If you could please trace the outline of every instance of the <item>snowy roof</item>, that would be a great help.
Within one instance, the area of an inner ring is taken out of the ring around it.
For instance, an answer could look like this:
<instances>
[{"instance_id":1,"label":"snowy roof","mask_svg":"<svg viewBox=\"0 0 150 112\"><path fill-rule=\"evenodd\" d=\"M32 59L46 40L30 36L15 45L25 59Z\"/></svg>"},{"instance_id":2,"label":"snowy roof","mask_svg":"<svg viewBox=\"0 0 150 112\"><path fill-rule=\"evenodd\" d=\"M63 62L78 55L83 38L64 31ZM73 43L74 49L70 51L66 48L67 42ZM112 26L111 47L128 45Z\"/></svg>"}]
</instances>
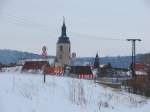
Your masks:
<instances>
[{"instance_id":1,"label":"snowy roof","mask_svg":"<svg viewBox=\"0 0 150 112\"><path fill-rule=\"evenodd\" d=\"M146 75L148 74L144 71L135 71L136 75Z\"/></svg>"},{"instance_id":2,"label":"snowy roof","mask_svg":"<svg viewBox=\"0 0 150 112\"><path fill-rule=\"evenodd\" d=\"M54 63L55 59L56 58L41 58L37 59L29 59L21 60L17 63L19 64L23 64L28 61L48 61L50 65Z\"/></svg>"}]
</instances>

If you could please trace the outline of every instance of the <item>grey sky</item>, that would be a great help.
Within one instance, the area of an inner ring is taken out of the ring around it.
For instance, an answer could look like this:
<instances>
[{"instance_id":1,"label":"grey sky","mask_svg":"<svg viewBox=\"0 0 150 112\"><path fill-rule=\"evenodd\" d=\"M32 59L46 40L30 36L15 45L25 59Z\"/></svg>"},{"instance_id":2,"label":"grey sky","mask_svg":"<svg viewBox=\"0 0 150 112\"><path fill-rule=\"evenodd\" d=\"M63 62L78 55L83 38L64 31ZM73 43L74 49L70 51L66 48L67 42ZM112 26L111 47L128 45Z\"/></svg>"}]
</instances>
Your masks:
<instances>
[{"instance_id":1,"label":"grey sky","mask_svg":"<svg viewBox=\"0 0 150 112\"><path fill-rule=\"evenodd\" d=\"M131 43L124 41L114 41L110 40L98 39L98 38L117 38L121 39L132 38L140 38L144 41L138 43L137 47L138 53L150 52L149 48L150 36L150 4L149 0L4 0L0 0L0 49L12 49L32 52L40 54L42 46L45 45L48 47L48 53L51 55L55 55L56 45L57 40L60 35L60 31L62 23L63 15L66 19L67 33L70 38L72 45L72 51L77 53L78 56L94 56L98 51L101 57L102 56L130 55L131 51L130 52Z\"/></svg>"}]
</instances>

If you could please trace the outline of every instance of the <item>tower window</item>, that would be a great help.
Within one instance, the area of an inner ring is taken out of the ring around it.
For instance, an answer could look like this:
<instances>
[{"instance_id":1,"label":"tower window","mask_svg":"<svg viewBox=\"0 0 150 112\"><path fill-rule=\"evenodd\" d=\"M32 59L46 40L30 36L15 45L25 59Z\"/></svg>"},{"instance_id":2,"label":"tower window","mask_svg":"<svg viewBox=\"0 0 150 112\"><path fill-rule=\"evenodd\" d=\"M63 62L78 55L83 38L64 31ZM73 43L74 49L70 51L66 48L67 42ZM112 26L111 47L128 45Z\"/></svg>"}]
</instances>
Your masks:
<instances>
[{"instance_id":1,"label":"tower window","mask_svg":"<svg viewBox=\"0 0 150 112\"><path fill-rule=\"evenodd\" d=\"M63 51L63 46L60 46L60 51Z\"/></svg>"},{"instance_id":2,"label":"tower window","mask_svg":"<svg viewBox=\"0 0 150 112\"><path fill-rule=\"evenodd\" d=\"M69 54L70 52L70 46L69 48Z\"/></svg>"},{"instance_id":3,"label":"tower window","mask_svg":"<svg viewBox=\"0 0 150 112\"><path fill-rule=\"evenodd\" d=\"M62 55L61 56L60 54L59 59L62 59Z\"/></svg>"}]
</instances>

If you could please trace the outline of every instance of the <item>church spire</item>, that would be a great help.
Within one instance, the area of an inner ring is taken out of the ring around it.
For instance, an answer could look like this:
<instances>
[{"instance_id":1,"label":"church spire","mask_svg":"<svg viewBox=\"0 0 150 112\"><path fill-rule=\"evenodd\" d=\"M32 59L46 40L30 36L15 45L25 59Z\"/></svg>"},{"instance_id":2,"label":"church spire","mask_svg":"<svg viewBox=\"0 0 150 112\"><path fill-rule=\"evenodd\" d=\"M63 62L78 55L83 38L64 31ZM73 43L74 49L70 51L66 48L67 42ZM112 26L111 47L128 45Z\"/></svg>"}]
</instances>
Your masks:
<instances>
[{"instance_id":1,"label":"church spire","mask_svg":"<svg viewBox=\"0 0 150 112\"><path fill-rule=\"evenodd\" d=\"M67 36L66 33L66 28L65 21L65 17L63 17L63 23L62 28L61 37L66 37Z\"/></svg>"},{"instance_id":2,"label":"church spire","mask_svg":"<svg viewBox=\"0 0 150 112\"><path fill-rule=\"evenodd\" d=\"M58 43L70 43L69 37L67 37L66 30L65 18L63 16L63 24L61 28L61 35L58 40Z\"/></svg>"},{"instance_id":3,"label":"church spire","mask_svg":"<svg viewBox=\"0 0 150 112\"><path fill-rule=\"evenodd\" d=\"M97 52L94 63L94 68L99 68L99 57Z\"/></svg>"},{"instance_id":4,"label":"church spire","mask_svg":"<svg viewBox=\"0 0 150 112\"><path fill-rule=\"evenodd\" d=\"M63 15L63 25L65 25L65 17Z\"/></svg>"}]
</instances>

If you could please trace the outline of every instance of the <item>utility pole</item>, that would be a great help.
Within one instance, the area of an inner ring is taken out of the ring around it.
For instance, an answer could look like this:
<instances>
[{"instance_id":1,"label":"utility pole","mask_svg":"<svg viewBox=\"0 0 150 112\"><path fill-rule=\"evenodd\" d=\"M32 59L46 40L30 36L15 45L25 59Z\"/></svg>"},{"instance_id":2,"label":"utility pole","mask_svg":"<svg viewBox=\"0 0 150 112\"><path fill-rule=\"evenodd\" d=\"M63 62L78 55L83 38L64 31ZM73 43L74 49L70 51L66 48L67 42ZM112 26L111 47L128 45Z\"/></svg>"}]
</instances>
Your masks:
<instances>
[{"instance_id":1,"label":"utility pole","mask_svg":"<svg viewBox=\"0 0 150 112\"><path fill-rule=\"evenodd\" d=\"M140 39L127 39L127 41L131 41L132 43L132 61L131 65L132 75L134 78L136 76L135 72L135 68L136 58L136 41L143 41Z\"/></svg>"},{"instance_id":2,"label":"utility pole","mask_svg":"<svg viewBox=\"0 0 150 112\"><path fill-rule=\"evenodd\" d=\"M46 80L46 65L44 65L43 68L43 72L44 78L43 79L45 84Z\"/></svg>"},{"instance_id":3,"label":"utility pole","mask_svg":"<svg viewBox=\"0 0 150 112\"><path fill-rule=\"evenodd\" d=\"M45 46L43 46L42 51L42 55L45 61L48 61L47 52L47 47ZM45 70L47 66L47 64L43 65L43 70L44 80L44 84L46 81L46 72L45 74L46 71Z\"/></svg>"}]
</instances>

